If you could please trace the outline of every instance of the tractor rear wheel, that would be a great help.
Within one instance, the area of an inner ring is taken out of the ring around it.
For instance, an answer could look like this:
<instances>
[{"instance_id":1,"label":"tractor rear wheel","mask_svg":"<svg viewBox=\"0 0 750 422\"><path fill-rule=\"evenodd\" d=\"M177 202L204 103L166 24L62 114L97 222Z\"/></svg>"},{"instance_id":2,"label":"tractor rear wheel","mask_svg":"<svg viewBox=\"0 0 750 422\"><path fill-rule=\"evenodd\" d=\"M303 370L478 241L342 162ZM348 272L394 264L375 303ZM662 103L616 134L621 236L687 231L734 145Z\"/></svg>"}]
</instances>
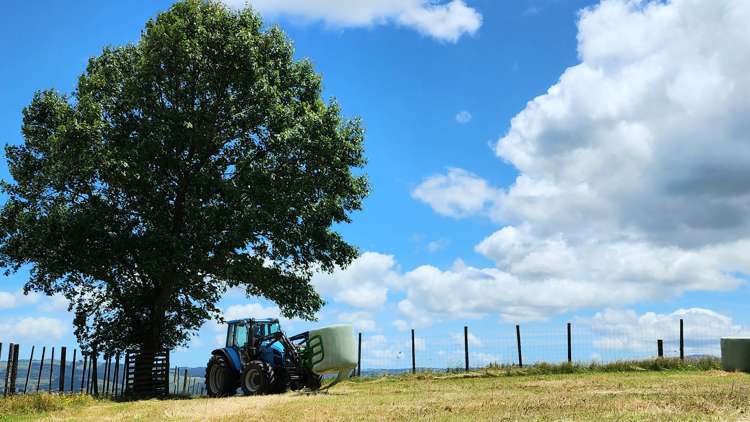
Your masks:
<instances>
[{"instance_id":1,"label":"tractor rear wheel","mask_svg":"<svg viewBox=\"0 0 750 422\"><path fill-rule=\"evenodd\" d=\"M237 378L234 372L230 369L224 356L214 354L208 362L205 374L205 383L208 397L222 397L231 396L235 394L237 386Z\"/></svg>"},{"instance_id":2,"label":"tractor rear wheel","mask_svg":"<svg viewBox=\"0 0 750 422\"><path fill-rule=\"evenodd\" d=\"M243 371L240 381L241 387L245 395L256 395L269 394L275 392L276 382L274 371L270 364L258 360L250 362Z\"/></svg>"}]
</instances>

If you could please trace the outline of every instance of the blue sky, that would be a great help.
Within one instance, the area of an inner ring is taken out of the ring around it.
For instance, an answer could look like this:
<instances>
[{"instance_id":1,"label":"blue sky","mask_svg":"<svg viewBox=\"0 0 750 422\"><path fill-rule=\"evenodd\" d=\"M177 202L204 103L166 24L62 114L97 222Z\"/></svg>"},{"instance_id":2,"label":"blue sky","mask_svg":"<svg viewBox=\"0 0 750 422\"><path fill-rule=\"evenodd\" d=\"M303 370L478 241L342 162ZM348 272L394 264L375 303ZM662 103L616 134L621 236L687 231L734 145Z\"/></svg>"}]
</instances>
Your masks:
<instances>
[{"instance_id":1,"label":"blue sky","mask_svg":"<svg viewBox=\"0 0 750 422\"><path fill-rule=\"evenodd\" d=\"M426 341L421 357L439 367L450 363L461 342L452 338L467 323L476 335L472 345L479 362L512 359L513 324L520 323L539 339L538 360L562 351L541 346L560 341L566 320L575 322L581 359L601 357L604 349L612 355L644 352L640 340L674 335L675 321L684 316L695 338L742 332L749 316L745 306L750 294L743 280L749 266L741 252L748 249L747 190L742 185L743 168L750 159L739 100L750 86L742 74L747 55L732 55L732 48L747 42L742 30L731 31L748 11L745 5L727 0L709 6L690 0L655 2L549 0L402 2L371 0L363 2L320 1L254 2L269 24L279 24L295 43L297 58L310 58L323 77L326 97L337 97L346 116L360 116L366 128L367 171L373 190L364 207L341 232L365 254L350 269L316 277L315 283L328 302L317 324L351 322L366 334L369 366L400 366L410 326ZM145 20L168 8L171 1L106 2L9 2L0 18L0 141L21 144L21 111L37 89L72 90L87 61L105 46L136 42ZM18 295L28 273L22 271L0 283L0 324L9 340L37 344L74 344L70 319L60 299ZM208 323L188 347L175 355L181 364L201 366L223 332ZM229 316L275 315L273 304L229 292L220 304ZM678 39L697 27L723 41ZM630 346L613 345L607 330L617 330ZM290 320L290 332L316 325ZM3 159L0 176L9 178Z\"/></svg>"}]
</instances>

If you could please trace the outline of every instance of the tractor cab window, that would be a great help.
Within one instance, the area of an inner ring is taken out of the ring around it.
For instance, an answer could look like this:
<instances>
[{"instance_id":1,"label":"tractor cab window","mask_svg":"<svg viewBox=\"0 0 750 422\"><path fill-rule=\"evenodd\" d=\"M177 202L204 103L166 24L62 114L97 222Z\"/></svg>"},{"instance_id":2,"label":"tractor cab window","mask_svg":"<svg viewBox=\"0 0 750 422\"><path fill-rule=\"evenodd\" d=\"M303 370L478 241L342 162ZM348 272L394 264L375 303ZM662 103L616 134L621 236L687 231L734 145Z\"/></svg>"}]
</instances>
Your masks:
<instances>
[{"instance_id":1,"label":"tractor cab window","mask_svg":"<svg viewBox=\"0 0 750 422\"><path fill-rule=\"evenodd\" d=\"M268 334L274 334L281 331L279 323L275 322L268 325L269 330Z\"/></svg>"},{"instance_id":2,"label":"tractor cab window","mask_svg":"<svg viewBox=\"0 0 750 422\"><path fill-rule=\"evenodd\" d=\"M237 323L230 326L228 342L228 346L244 347L246 345L248 336L247 329L246 325L242 323Z\"/></svg>"}]
</instances>

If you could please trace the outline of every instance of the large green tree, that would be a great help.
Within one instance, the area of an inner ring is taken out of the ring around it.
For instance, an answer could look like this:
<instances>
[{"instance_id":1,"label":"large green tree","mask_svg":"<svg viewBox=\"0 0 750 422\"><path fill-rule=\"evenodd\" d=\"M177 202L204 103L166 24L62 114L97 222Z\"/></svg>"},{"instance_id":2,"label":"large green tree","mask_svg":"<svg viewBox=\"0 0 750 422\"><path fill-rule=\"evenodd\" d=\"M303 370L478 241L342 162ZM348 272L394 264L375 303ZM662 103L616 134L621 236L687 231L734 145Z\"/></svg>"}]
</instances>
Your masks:
<instances>
[{"instance_id":1,"label":"large green tree","mask_svg":"<svg viewBox=\"0 0 750 422\"><path fill-rule=\"evenodd\" d=\"M138 43L108 48L90 60L73 93L65 96L51 90L38 92L23 113L23 144L5 147L12 180L1 185L8 198L0 213L0 264L12 272L28 266L31 273L24 290L63 294L71 303L78 339L82 346L105 352L134 346L150 351L182 345L208 318L220 316L216 304L227 288L239 286L252 296L264 297L277 303L285 316L312 319L323 303L310 282L312 273L348 265L358 252L333 230L335 224L349 221L351 212L360 209L368 190L365 176L356 172L364 165L362 128L358 119L344 119L336 102L321 99L321 79L308 60L295 61L291 42L279 28L265 28L259 16L250 9L233 11L214 1L180 1L147 23Z\"/></svg>"}]
</instances>

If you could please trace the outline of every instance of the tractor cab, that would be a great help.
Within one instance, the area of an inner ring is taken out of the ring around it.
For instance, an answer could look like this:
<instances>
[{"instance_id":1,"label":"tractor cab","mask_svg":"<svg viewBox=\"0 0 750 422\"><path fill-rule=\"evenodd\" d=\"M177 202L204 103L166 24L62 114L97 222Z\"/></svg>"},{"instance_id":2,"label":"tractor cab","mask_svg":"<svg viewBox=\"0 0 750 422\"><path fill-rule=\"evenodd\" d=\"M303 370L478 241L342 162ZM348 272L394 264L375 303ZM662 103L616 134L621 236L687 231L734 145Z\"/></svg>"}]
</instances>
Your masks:
<instances>
[{"instance_id":1,"label":"tractor cab","mask_svg":"<svg viewBox=\"0 0 750 422\"><path fill-rule=\"evenodd\" d=\"M248 362L252 360L259 359L265 361L275 368L283 364L284 348L283 344L277 341L282 334L278 319L242 319L228 322L226 347L235 350L239 358L238 367L243 367Z\"/></svg>"}]
</instances>

